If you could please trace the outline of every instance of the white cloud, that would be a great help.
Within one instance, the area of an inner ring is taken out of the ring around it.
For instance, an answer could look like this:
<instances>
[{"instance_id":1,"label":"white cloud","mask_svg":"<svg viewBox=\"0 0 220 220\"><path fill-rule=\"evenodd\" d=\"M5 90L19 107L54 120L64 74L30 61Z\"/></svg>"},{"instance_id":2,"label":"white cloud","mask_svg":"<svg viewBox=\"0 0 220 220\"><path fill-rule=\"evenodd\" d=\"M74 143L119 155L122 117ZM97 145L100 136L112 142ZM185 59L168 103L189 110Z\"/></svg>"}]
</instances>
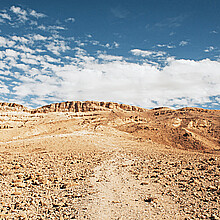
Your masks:
<instances>
[{"instance_id":1,"label":"white cloud","mask_svg":"<svg viewBox=\"0 0 220 220\"><path fill-rule=\"evenodd\" d=\"M22 43L27 44L28 43L28 39L24 38L26 37L13 36L10 38L14 41L18 41Z\"/></svg>"},{"instance_id":2,"label":"white cloud","mask_svg":"<svg viewBox=\"0 0 220 220\"><path fill-rule=\"evenodd\" d=\"M169 49L175 48L175 45L165 44L158 44L157 47L165 47Z\"/></svg>"},{"instance_id":3,"label":"white cloud","mask_svg":"<svg viewBox=\"0 0 220 220\"><path fill-rule=\"evenodd\" d=\"M82 100L115 101L130 104L139 105L143 107L166 106L187 106L199 104L204 105L210 102L210 97L214 97L220 94L219 82L220 62L206 59L198 61L192 60L178 60L173 57L168 57L167 53L163 51L156 51L168 48L172 48L175 46L168 44L158 44L156 50L143 50L136 48L129 52L137 57L126 58L122 56L117 56L109 54L111 50L119 47L118 42L104 43L94 40L91 35L79 40L68 39L54 33L54 31L66 29L60 25L48 25L44 24L39 26L41 30L53 32L49 36L37 34L37 32L28 35L18 36L14 34L10 37L6 37L0 36L0 63L1 75L9 77L14 80L8 80L7 84L0 84L0 93L10 92L10 96L18 100L28 100L27 102L34 104L45 103L45 101ZM13 6L11 9L15 14L31 19L30 10L26 11L18 7ZM96 45L97 50L101 49L109 52L98 51L93 57L86 50L87 46L91 46ZM159 64L158 60L164 60L167 65L162 68ZM180 46L186 45L189 41L181 41ZM73 49L69 46L74 44L78 46ZM36 98L28 99L32 94ZM68 56L61 54L68 51ZM213 50L212 46L206 49Z\"/></svg>"},{"instance_id":4,"label":"white cloud","mask_svg":"<svg viewBox=\"0 0 220 220\"><path fill-rule=\"evenodd\" d=\"M60 55L60 52L64 52L71 49L64 41L56 41L52 42L47 45L44 46L50 51L56 55Z\"/></svg>"},{"instance_id":5,"label":"white cloud","mask_svg":"<svg viewBox=\"0 0 220 220\"><path fill-rule=\"evenodd\" d=\"M47 62L54 63L61 63L60 59L56 59L51 57L47 55L45 55L44 58L45 58Z\"/></svg>"},{"instance_id":6,"label":"white cloud","mask_svg":"<svg viewBox=\"0 0 220 220\"><path fill-rule=\"evenodd\" d=\"M100 53L97 59L86 54L87 52L79 49L79 57L71 63L61 66L47 63L49 59L44 64L45 68L44 71L49 71L52 75L48 76L42 75L42 71L37 73L34 79L30 81L25 80L15 88L15 94L24 97L30 95L38 96L37 100L47 99L46 97L52 96L56 100L99 100L120 102L137 105L144 107L165 106L171 106L176 105L179 107L200 104L204 104L210 102L210 97L220 95L220 90L219 86L220 81L219 76L220 66L220 62L212 61L208 59L199 61L189 60L182 60L168 59L168 65L162 69L158 69L153 65L145 63L141 64L131 63L126 61L120 57ZM99 58L106 62L98 62Z\"/></svg>"},{"instance_id":7,"label":"white cloud","mask_svg":"<svg viewBox=\"0 0 220 220\"><path fill-rule=\"evenodd\" d=\"M15 45L15 42L10 40L7 38L0 36L0 47L11 47Z\"/></svg>"},{"instance_id":8,"label":"white cloud","mask_svg":"<svg viewBox=\"0 0 220 220\"><path fill-rule=\"evenodd\" d=\"M11 21L11 16L9 14L5 13L1 14L0 15L3 19L7 19L7 20Z\"/></svg>"},{"instance_id":9,"label":"white cloud","mask_svg":"<svg viewBox=\"0 0 220 220\"><path fill-rule=\"evenodd\" d=\"M2 60L4 56L4 51L0 51L0 59Z\"/></svg>"},{"instance_id":10,"label":"white cloud","mask_svg":"<svg viewBox=\"0 0 220 220\"><path fill-rule=\"evenodd\" d=\"M156 57L158 57L166 55L166 52L162 51L148 51L137 49L132 49L130 52L134 55L136 56L147 57L151 56Z\"/></svg>"},{"instance_id":11,"label":"white cloud","mask_svg":"<svg viewBox=\"0 0 220 220\"><path fill-rule=\"evenodd\" d=\"M44 25L40 25L39 27L38 25L38 29L42 30L46 30L46 26Z\"/></svg>"},{"instance_id":12,"label":"white cloud","mask_svg":"<svg viewBox=\"0 0 220 220\"><path fill-rule=\"evenodd\" d=\"M27 14L26 10L19 8L21 7L12 6L10 9L12 12L16 14L21 22L23 22L27 20L28 20L27 15Z\"/></svg>"},{"instance_id":13,"label":"white cloud","mask_svg":"<svg viewBox=\"0 0 220 220\"><path fill-rule=\"evenodd\" d=\"M189 44L189 42L187 41L181 41L179 44L179 46L185 46Z\"/></svg>"},{"instance_id":14,"label":"white cloud","mask_svg":"<svg viewBox=\"0 0 220 220\"><path fill-rule=\"evenodd\" d=\"M25 72L26 72L30 69L28 63L27 65L25 64L20 64L20 63L13 66L24 71Z\"/></svg>"},{"instance_id":15,"label":"white cloud","mask_svg":"<svg viewBox=\"0 0 220 220\"><path fill-rule=\"evenodd\" d=\"M31 20L30 23L31 26L38 26L38 22L36 21Z\"/></svg>"},{"instance_id":16,"label":"white cloud","mask_svg":"<svg viewBox=\"0 0 220 220\"><path fill-rule=\"evenodd\" d=\"M4 53L6 57L13 57L14 59L18 59L18 56L21 54L19 53L18 52L11 49L6 49L6 51Z\"/></svg>"},{"instance_id":17,"label":"white cloud","mask_svg":"<svg viewBox=\"0 0 220 220\"><path fill-rule=\"evenodd\" d=\"M42 18L47 16L46 15L42 13L39 13L34 10L33 9L30 13L30 15L38 19L38 18Z\"/></svg>"},{"instance_id":18,"label":"white cloud","mask_svg":"<svg viewBox=\"0 0 220 220\"><path fill-rule=\"evenodd\" d=\"M70 22L74 23L75 22L75 18L68 18L64 20L66 21L64 22Z\"/></svg>"},{"instance_id":19,"label":"white cloud","mask_svg":"<svg viewBox=\"0 0 220 220\"><path fill-rule=\"evenodd\" d=\"M94 41L93 40L93 45L95 45L95 44L106 48L111 49L119 48L120 44L116 42L110 43L112 44L108 43L104 44L104 45L99 43L98 41ZM95 43L97 42L98 44Z\"/></svg>"},{"instance_id":20,"label":"white cloud","mask_svg":"<svg viewBox=\"0 0 220 220\"><path fill-rule=\"evenodd\" d=\"M209 33L213 34L218 34L218 31L214 30Z\"/></svg>"},{"instance_id":21,"label":"white cloud","mask_svg":"<svg viewBox=\"0 0 220 220\"><path fill-rule=\"evenodd\" d=\"M21 58L21 61L26 64L38 65L40 63L34 59Z\"/></svg>"},{"instance_id":22,"label":"white cloud","mask_svg":"<svg viewBox=\"0 0 220 220\"><path fill-rule=\"evenodd\" d=\"M31 35L27 36L29 37L29 39L36 41L43 41L47 40L47 37L43 36L39 34L33 34L35 35Z\"/></svg>"},{"instance_id":23,"label":"white cloud","mask_svg":"<svg viewBox=\"0 0 220 220\"><path fill-rule=\"evenodd\" d=\"M138 56L147 57L153 54L153 51L145 51L138 49L132 49L131 52L133 55Z\"/></svg>"},{"instance_id":24,"label":"white cloud","mask_svg":"<svg viewBox=\"0 0 220 220\"><path fill-rule=\"evenodd\" d=\"M38 29L45 31L48 31L53 33L54 31L56 34L57 31L62 30L66 30L66 28L62 26L55 26L57 25L49 26L42 25L38 26Z\"/></svg>"},{"instance_id":25,"label":"white cloud","mask_svg":"<svg viewBox=\"0 0 220 220\"><path fill-rule=\"evenodd\" d=\"M81 47L85 46L85 43L81 42L80 40L76 40L75 42L77 45L77 46Z\"/></svg>"},{"instance_id":26,"label":"white cloud","mask_svg":"<svg viewBox=\"0 0 220 220\"><path fill-rule=\"evenodd\" d=\"M116 56L104 54L99 54L98 57L100 59L108 61L118 60L122 60L124 58L121 56Z\"/></svg>"},{"instance_id":27,"label":"white cloud","mask_svg":"<svg viewBox=\"0 0 220 220\"><path fill-rule=\"evenodd\" d=\"M20 50L27 53L35 53L35 50L33 50L30 48L26 46L22 45L17 45L13 47L16 48L14 49Z\"/></svg>"},{"instance_id":28,"label":"white cloud","mask_svg":"<svg viewBox=\"0 0 220 220\"><path fill-rule=\"evenodd\" d=\"M203 51L206 52L208 52L206 53L213 51L215 48L213 46L209 46L208 48Z\"/></svg>"},{"instance_id":29,"label":"white cloud","mask_svg":"<svg viewBox=\"0 0 220 220\"><path fill-rule=\"evenodd\" d=\"M117 48L121 45L119 43L115 42L113 44L115 48Z\"/></svg>"},{"instance_id":30,"label":"white cloud","mask_svg":"<svg viewBox=\"0 0 220 220\"><path fill-rule=\"evenodd\" d=\"M61 26L48 26L47 28L50 30L66 30L66 28Z\"/></svg>"},{"instance_id":31,"label":"white cloud","mask_svg":"<svg viewBox=\"0 0 220 220\"><path fill-rule=\"evenodd\" d=\"M9 93L10 93L9 88L8 90L7 84L6 86L3 82L2 83L0 79L0 94Z\"/></svg>"}]
</instances>

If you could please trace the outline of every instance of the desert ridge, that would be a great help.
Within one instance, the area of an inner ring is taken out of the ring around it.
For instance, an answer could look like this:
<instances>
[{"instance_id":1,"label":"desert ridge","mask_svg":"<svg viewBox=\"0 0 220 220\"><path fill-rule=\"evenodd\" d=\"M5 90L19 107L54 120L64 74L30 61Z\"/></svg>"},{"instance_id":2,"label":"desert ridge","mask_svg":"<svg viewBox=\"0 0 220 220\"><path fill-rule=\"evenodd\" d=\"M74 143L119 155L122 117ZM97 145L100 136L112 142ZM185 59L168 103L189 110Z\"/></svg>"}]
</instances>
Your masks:
<instances>
[{"instance_id":1,"label":"desert ridge","mask_svg":"<svg viewBox=\"0 0 220 220\"><path fill-rule=\"evenodd\" d=\"M184 108L175 110L167 108L160 108L149 110L131 106L114 103L80 102L73 102L57 103L41 107L37 109L28 109L21 105L4 103L0 103L0 219L7 219L165 219L219 219L219 182L220 176L219 167L220 163L219 146L219 125L220 111L195 108Z\"/></svg>"},{"instance_id":2,"label":"desert ridge","mask_svg":"<svg viewBox=\"0 0 220 220\"><path fill-rule=\"evenodd\" d=\"M5 110L12 110L28 112L33 113L37 113L58 112L78 112L97 111L103 111L112 110L117 109L115 110L133 111L137 111L142 112L147 110L145 109L140 107L123 104L116 103L112 102L107 102L87 101L66 101L68 102L55 103L40 107L36 109L29 109L21 105L14 103L0 103L0 109Z\"/></svg>"},{"instance_id":3,"label":"desert ridge","mask_svg":"<svg viewBox=\"0 0 220 220\"><path fill-rule=\"evenodd\" d=\"M82 117L84 125L89 125L94 127L105 126L119 130L128 133L142 141L151 141L160 144L164 144L171 147L188 150L196 150L204 152L219 153L220 146L219 145L220 134L219 130L220 118L220 111L189 107L175 110L165 107L156 108L151 110L128 105L110 102L103 102L87 101L83 102L79 101L71 101L67 102L55 103L49 105L43 106L36 109L30 109L14 103L0 103L0 109L2 112L0 120L0 128L3 129L19 127L25 126L27 124L35 118L45 117L46 114L51 114L50 118L53 118L53 114L60 113L69 114L70 119L78 116ZM13 113L9 113L10 111L19 113L23 112L25 114L19 114L15 118L11 117Z\"/></svg>"}]
</instances>

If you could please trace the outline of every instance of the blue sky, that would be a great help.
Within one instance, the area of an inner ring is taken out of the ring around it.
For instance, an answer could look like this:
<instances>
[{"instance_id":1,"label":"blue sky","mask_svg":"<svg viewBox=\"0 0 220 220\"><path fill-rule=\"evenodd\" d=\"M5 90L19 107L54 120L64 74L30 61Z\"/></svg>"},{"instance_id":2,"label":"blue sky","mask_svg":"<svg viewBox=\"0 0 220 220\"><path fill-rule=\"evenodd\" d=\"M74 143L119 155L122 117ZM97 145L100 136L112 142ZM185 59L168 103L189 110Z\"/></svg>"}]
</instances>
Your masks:
<instances>
[{"instance_id":1,"label":"blue sky","mask_svg":"<svg viewBox=\"0 0 220 220\"><path fill-rule=\"evenodd\" d=\"M178 108L190 106L219 109L220 91L220 1L216 0L168 0L129 0L125 1L85 0L40 0L36 1L32 0L12 0L8 1L0 1L0 102L15 102L31 107L36 107L50 103L71 100L85 100L112 101L150 108L161 106L166 106Z\"/></svg>"}]
</instances>

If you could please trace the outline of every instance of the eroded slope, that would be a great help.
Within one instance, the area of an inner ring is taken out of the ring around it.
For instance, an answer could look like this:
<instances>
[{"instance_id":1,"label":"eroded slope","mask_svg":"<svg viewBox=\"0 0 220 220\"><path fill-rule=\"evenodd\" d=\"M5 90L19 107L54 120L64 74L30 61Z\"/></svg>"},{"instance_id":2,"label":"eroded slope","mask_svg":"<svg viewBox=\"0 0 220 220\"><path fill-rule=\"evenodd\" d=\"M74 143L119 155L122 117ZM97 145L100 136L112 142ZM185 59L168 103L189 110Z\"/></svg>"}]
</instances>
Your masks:
<instances>
[{"instance_id":1,"label":"eroded slope","mask_svg":"<svg viewBox=\"0 0 220 220\"><path fill-rule=\"evenodd\" d=\"M1 124L5 124L0 131L0 217L4 219L53 219L135 219L139 218L148 219L183 219L187 218L208 219L219 219L219 189L220 167L218 151L216 150L218 134L219 112L197 109L181 109L176 111L168 109L160 109L140 111L118 109L114 108L100 111L89 111L73 112L60 109L55 112L41 113L23 110L12 111L8 108L1 112ZM203 146L202 151L187 141L176 141L178 135L187 133L187 131L199 136L201 144L208 139L211 144ZM178 148L197 149L196 151L185 151ZM202 153L204 149L215 154Z\"/></svg>"}]
</instances>

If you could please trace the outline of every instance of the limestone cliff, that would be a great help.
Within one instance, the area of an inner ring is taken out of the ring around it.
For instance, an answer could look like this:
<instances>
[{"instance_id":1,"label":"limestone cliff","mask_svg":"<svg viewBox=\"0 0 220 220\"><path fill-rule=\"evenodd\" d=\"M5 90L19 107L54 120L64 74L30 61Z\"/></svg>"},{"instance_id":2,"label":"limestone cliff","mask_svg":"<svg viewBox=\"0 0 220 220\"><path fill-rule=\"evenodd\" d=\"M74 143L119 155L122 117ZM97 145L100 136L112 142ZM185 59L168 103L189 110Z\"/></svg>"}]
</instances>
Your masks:
<instances>
[{"instance_id":1,"label":"limestone cliff","mask_svg":"<svg viewBox=\"0 0 220 220\"><path fill-rule=\"evenodd\" d=\"M34 113L38 113L57 112L81 112L100 111L108 111L116 109L118 110L127 111L135 111L142 112L146 111L146 109L135 106L128 105L111 102L106 102L88 101L71 101L67 102L55 103L38 108L34 110L31 111Z\"/></svg>"},{"instance_id":2,"label":"limestone cliff","mask_svg":"<svg viewBox=\"0 0 220 220\"><path fill-rule=\"evenodd\" d=\"M28 112L31 110L29 109L27 107L23 107L25 106L19 104L13 103L0 102L0 110L7 111L17 111Z\"/></svg>"}]
</instances>

